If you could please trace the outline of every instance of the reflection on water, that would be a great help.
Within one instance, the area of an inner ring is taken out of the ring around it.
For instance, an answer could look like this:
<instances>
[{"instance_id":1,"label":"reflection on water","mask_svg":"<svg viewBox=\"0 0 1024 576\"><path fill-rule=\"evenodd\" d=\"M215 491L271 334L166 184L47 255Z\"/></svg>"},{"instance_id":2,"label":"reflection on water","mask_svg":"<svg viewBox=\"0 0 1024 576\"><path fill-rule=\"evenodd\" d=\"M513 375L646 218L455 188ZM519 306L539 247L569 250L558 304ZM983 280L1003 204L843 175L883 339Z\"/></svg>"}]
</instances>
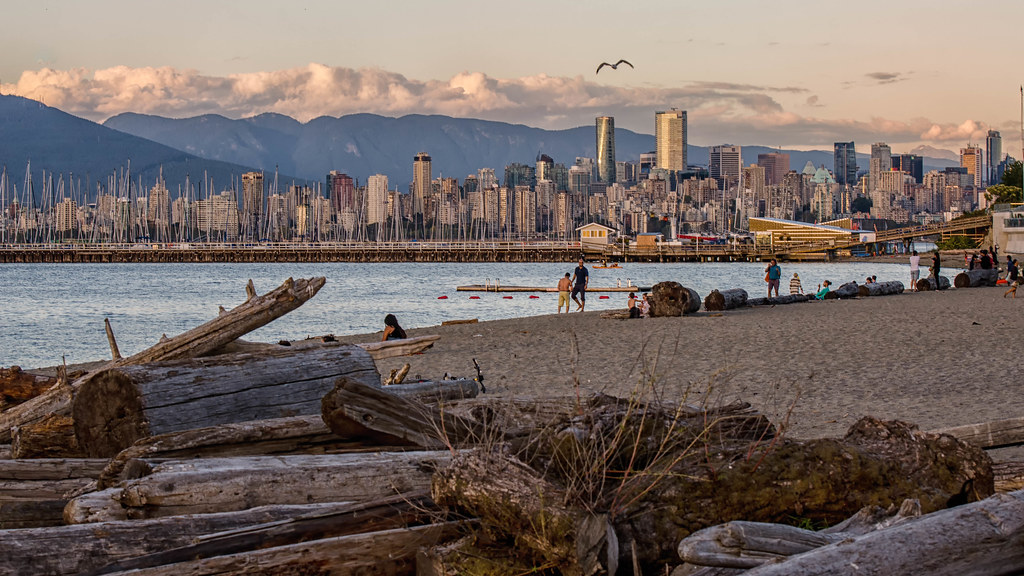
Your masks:
<instances>
[{"instance_id":1,"label":"reflection on water","mask_svg":"<svg viewBox=\"0 0 1024 576\"><path fill-rule=\"evenodd\" d=\"M3 296L0 306L0 366L19 365L26 367L55 365L64 357L69 364L110 357L102 320L109 317L122 354L128 356L156 343L161 334L175 335L215 317L219 306L229 309L245 301L245 282L252 278L259 294L275 288L288 277L326 276L327 282L316 297L297 310L246 337L255 341L273 341L322 335L368 333L380 330L385 313L395 313L406 328L436 325L445 320L476 318L485 320L554 313L557 307L556 293L538 293L539 299L530 299L526 293L501 294L456 292L456 286L498 281L503 285L554 286L561 275L572 271L576 263L375 263L369 264L327 263L319 264L33 264L0 266ZM590 287L606 287L629 281L644 287L670 279L695 290L703 298L713 289L744 288L754 297L765 293L764 263L705 263L625 264L619 269L591 269ZM827 278L836 285L875 274L879 281L909 281L909 270L906 264L855 262L847 263L783 263L782 293L788 293L788 279L797 271L807 292ZM591 293L587 303L587 310L625 308L626 293L610 293L608 300Z\"/></svg>"}]
</instances>

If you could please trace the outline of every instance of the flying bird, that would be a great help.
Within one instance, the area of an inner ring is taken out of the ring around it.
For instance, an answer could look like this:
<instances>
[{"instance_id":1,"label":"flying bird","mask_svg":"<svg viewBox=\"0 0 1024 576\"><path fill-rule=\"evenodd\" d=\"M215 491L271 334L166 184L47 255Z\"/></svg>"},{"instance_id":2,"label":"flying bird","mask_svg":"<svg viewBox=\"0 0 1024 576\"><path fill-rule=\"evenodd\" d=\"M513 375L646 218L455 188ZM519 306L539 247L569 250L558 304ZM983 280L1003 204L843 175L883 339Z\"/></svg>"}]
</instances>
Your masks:
<instances>
[{"instance_id":1,"label":"flying bird","mask_svg":"<svg viewBox=\"0 0 1024 576\"><path fill-rule=\"evenodd\" d=\"M599 73L603 67L607 66L613 69L617 69L620 64L627 64L631 68L635 67L629 62L623 59L620 60L614 64L611 64L606 62L602 62L597 68L596 73Z\"/></svg>"}]
</instances>

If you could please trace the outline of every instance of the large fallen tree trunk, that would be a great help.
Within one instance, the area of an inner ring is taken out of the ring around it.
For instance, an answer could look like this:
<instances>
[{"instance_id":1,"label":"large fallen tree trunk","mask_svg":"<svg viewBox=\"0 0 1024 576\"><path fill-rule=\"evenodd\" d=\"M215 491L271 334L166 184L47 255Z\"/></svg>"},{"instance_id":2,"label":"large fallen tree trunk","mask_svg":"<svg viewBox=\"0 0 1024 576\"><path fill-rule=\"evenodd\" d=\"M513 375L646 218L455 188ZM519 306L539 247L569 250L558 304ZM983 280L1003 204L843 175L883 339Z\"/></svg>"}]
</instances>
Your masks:
<instances>
[{"instance_id":1,"label":"large fallen tree trunk","mask_svg":"<svg viewBox=\"0 0 1024 576\"><path fill-rule=\"evenodd\" d=\"M814 296L810 294L791 294L767 298L755 298L747 300L747 305L752 306L756 306L771 305L769 306L806 302L814 299Z\"/></svg>"},{"instance_id":2,"label":"large fallen tree trunk","mask_svg":"<svg viewBox=\"0 0 1024 576\"><path fill-rule=\"evenodd\" d=\"M215 458L164 462L153 467L152 473L136 480L126 481L122 487L110 489L128 518L153 518L184 514L224 512L271 504L298 504L339 501L363 502L381 499L395 494L427 489L433 469L449 460L450 452L361 453L345 454Z\"/></svg>"},{"instance_id":3,"label":"large fallen tree trunk","mask_svg":"<svg viewBox=\"0 0 1024 576\"><path fill-rule=\"evenodd\" d=\"M12 427L32 423L52 414L68 414L74 390L93 375L103 369L202 356L248 333L297 308L315 295L325 282L325 278L319 277L306 280L289 278L278 288L262 296L256 295L250 284L247 288L248 298L244 303L200 326L174 337L162 340L154 346L129 357L115 360L100 369L87 374L69 385L57 385L41 395L0 413L0 442L10 442Z\"/></svg>"},{"instance_id":4,"label":"large fallen tree trunk","mask_svg":"<svg viewBox=\"0 0 1024 576\"><path fill-rule=\"evenodd\" d=\"M322 503L306 505L280 505L259 507L237 512L176 516L148 520L110 521L95 525L75 525L13 530L0 530L0 548L7 553L0 555L0 574L16 574L75 575L97 569L125 559L192 546L200 536L273 522L286 521L294 518L328 516L339 514L361 513L367 506L348 503Z\"/></svg>"},{"instance_id":5,"label":"large fallen tree trunk","mask_svg":"<svg viewBox=\"0 0 1024 576\"><path fill-rule=\"evenodd\" d=\"M426 448L441 448L485 441L488 431L481 424L467 418L456 416L435 405L421 404L390 392L394 385L382 388L342 377L333 389L322 398L322 417L333 432L343 438L367 438L385 444L411 445ZM491 430L492 434L503 437L503 431Z\"/></svg>"},{"instance_id":6,"label":"large fallen tree trunk","mask_svg":"<svg viewBox=\"0 0 1024 576\"><path fill-rule=\"evenodd\" d=\"M80 458L86 455L77 442L71 417L66 415L50 415L36 422L21 426L17 426L12 429L12 457L18 459L61 458Z\"/></svg>"},{"instance_id":7,"label":"large fallen tree trunk","mask_svg":"<svg viewBox=\"0 0 1024 576\"><path fill-rule=\"evenodd\" d=\"M82 383L72 403L72 412L77 440L88 455L111 457L144 437L172 432L238 422L319 413L321 400L333 387L336 379L342 376L371 385L379 385L379 375L368 353L356 346L334 345L291 352L288 348L261 354L244 353L114 368L95 374Z\"/></svg>"},{"instance_id":8,"label":"large fallen tree trunk","mask_svg":"<svg viewBox=\"0 0 1024 576\"><path fill-rule=\"evenodd\" d=\"M854 281L843 284L838 288L825 294L825 299L848 299L857 297L859 294L859 285Z\"/></svg>"},{"instance_id":9,"label":"large fallen tree trunk","mask_svg":"<svg viewBox=\"0 0 1024 576\"><path fill-rule=\"evenodd\" d=\"M43 393L58 381L55 377L38 375L23 371L20 366L12 366L8 368L0 368L0 408L4 408L24 402Z\"/></svg>"},{"instance_id":10,"label":"large fallen tree trunk","mask_svg":"<svg viewBox=\"0 0 1024 576\"><path fill-rule=\"evenodd\" d=\"M920 278L916 284L917 291L929 291L950 289L951 283L948 277L944 276L939 276L939 283L937 288L935 278L929 275L928 277Z\"/></svg>"},{"instance_id":11,"label":"large fallen tree trunk","mask_svg":"<svg viewBox=\"0 0 1024 576\"><path fill-rule=\"evenodd\" d=\"M67 493L87 487L95 481L105 464L103 460L41 459L37 460L0 460L0 529L25 528L60 525L63 521L62 512L68 500Z\"/></svg>"},{"instance_id":12,"label":"large fallen tree trunk","mask_svg":"<svg viewBox=\"0 0 1024 576\"><path fill-rule=\"evenodd\" d=\"M981 501L937 512L878 531L813 550L776 564L766 564L745 573L750 576L777 576L797 574L812 576L850 573L852 567L859 574L928 574L932 576L989 576L999 574L1018 574L1024 571L1024 492L996 495Z\"/></svg>"},{"instance_id":13,"label":"large fallen tree trunk","mask_svg":"<svg viewBox=\"0 0 1024 576\"><path fill-rule=\"evenodd\" d=\"M876 282L860 285L858 289L858 295L862 297L868 297L899 294L903 293L905 288L902 282L898 281L890 281L886 282Z\"/></svg>"},{"instance_id":14,"label":"large fallen tree trunk","mask_svg":"<svg viewBox=\"0 0 1024 576\"><path fill-rule=\"evenodd\" d=\"M466 526L466 522L448 522L413 527L335 537L167 565L120 572L97 572L114 576L198 576L231 574L235 576L329 574L411 574L415 572L415 557L418 550L455 537Z\"/></svg>"},{"instance_id":15,"label":"large fallen tree trunk","mask_svg":"<svg viewBox=\"0 0 1024 576\"><path fill-rule=\"evenodd\" d=\"M676 317L697 312L700 308L701 302L698 294L693 290L673 281L666 281L655 284L651 289L650 304L650 317Z\"/></svg>"},{"instance_id":16,"label":"large fallen tree trunk","mask_svg":"<svg viewBox=\"0 0 1024 576\"><path fill-rule=\"evenodd\" d=\"M953 284L956 288L963 288L987 286L995 286L998 279L998 269L978 269L963 271L959 273L954 277Z\"/></svg>"},{"instance_id":17,"label":"large fallen tree trunk","mask_svg":"<svg viewBox=\"0 0 1024 576\"><path fill-rule=\"evenodd\" d=\"M383 359L420 353L432 347L435 342L440 339L440 335L425 335L405 339L355 344L368 352L373 360L378 361ZM271 351L279 349L284 345L296 350L327 345L337 341L333 336L325 336L295 341L282 341L278 343L267 343L236 340L213 351L210 355L214 355L247 352L251 353Z\"/></svg>"},{"instance_id":18,"label":"large fallen tree trunk","mask_svg":"<svg viewBox=\"0 0 1024 576\"><path fill-rule=\"evenodd\" d=\"M744 289L736 288L737 289L713 290L704 300L704 306L707 311L717 311L728 310L742 307L746 305L748 297L747 293Z\"/></svg>"}]
</instances>

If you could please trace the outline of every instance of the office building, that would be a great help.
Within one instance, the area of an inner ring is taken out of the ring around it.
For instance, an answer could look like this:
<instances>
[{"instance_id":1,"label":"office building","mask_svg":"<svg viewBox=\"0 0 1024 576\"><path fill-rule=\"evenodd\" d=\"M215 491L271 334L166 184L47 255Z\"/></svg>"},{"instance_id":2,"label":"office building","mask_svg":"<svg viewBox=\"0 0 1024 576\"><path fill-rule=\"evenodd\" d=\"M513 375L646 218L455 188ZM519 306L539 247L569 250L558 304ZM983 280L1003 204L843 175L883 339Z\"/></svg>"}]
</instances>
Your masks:
<instances>
[{"instance_id":1,"label":"office building","mask_svg":"<svg viewBox=\"0 0 1024 576\"><path fill-rule=\"evenodd\" d=\"M989 130L986 139L985 162L985 185L988 186L994 185L999 183L1001 179L1001 174L999 174L998 166L1002 158L1002 148L1000 131Z\"/></svg>"},{"instance_id":2,"label":"office building","mask_svg":"<svg viewBox=\"0 0 1024 576\"><path fill-rule=\"evenodd\" d=\"M915 183L920 184L923 182L923 158L914 154L900 154L891 157L892 165L892 170L904 172L914 178Z\"/></svg>"},{"instance_id":3,"label":"office building","mask_svg":"<svg viewBox=\"0 0 1024 576\"><path fill-rule=\"evenodd\" d=\"M891 149L886 143L874 143L871 147L871 155L869 163L869 182L872 189L877 188L880 176L880 173L890 171L892 167L891 154Z\"/></svg>"},{"instance_id":4,"label":"office building","mask_svg":"<svg viewBox=\"0 0 1024 576\"><path fill-rule=\"evenodd\" d=\"M596 123L597 179L599 182L610 183L615 182L615 147L614 118L609 116L596 117Z\"/></svg>"},{"instance_id":5,"label":"office building","mask_svg":"<svg viewBox=\"0 0 1024 576\"><path fill-rule=\"evenodd\" d=\"M426 200L431 195L432 187L432 161L430 156L424 152L420 152L414 156L412 192L412 201L411 214L415 216L424 214Z\"/></svg>"},{"instance_id":6,"label":"office building","mask_svg":"<svg viewBox=\"0 0 1024 576\"><path fill-rule=\"evenodd\" d=\"M384 223L387 219L389 215L387 208L388 192L388 176L381 174L376 174L369 177L367 181L366 198L366 220L367 224L371 225L375 224L379 225Z\"/></svg>"},{"instance_id":7,"label":"office building","mask_svg":"<svg viewBox=\"0 0 1024 576\"><path fill-rule=\"evenodd\" d=\"M838 142L834 143L834 166L833 172L837 185L853 187L857 184L857 175L858 169L856 156L855 143L851 142Z\"/></svg>"},{"instance_id":8,"label":"office building","mask_svg":"<svg viewBox=\"0 0 1024 576\"><path fill-rule=\"evenodd\" d=\"M757 165L764 169L765 185L780 185L785 175L790 169L790 158L789 154L783 153L768 153L766 154L758 154Z\"/></svg>"},{"instance_id":9,"label":"office building","mask_svg":"<svg viewBox=\"0 0 1024 576\"><path fill-rule=\"evenodd\" d=\"M981 148L973 145L969 145L961 149L960 154L960 166L966 169L969 178L969 185L973 185L976 188L980 188L982 184L984 170L983 167L983 154Z\"/></svg>"},{"instance_id":10,"label":"office building","mask_svg":"<svg viewBox=\"0 0 1024 576\"><path fill-rule=\"evenodd\" d=\"M655 113L656 161L656 167L672 171L685 171L687 166L687 112L673 109L669 111L659 111Z\"/></svg>"},{"instance_id":11,"label":"office building","mask_svg":"<svg viewBox=\"0 0 1024 576\"><path fill-rule=\"evenodd\" d=\"M741 146L720 145L710 147L709 174L717 181L719 190L725 190L738 185L742 167L741 160Z\"/></svg>"}]
</instances>

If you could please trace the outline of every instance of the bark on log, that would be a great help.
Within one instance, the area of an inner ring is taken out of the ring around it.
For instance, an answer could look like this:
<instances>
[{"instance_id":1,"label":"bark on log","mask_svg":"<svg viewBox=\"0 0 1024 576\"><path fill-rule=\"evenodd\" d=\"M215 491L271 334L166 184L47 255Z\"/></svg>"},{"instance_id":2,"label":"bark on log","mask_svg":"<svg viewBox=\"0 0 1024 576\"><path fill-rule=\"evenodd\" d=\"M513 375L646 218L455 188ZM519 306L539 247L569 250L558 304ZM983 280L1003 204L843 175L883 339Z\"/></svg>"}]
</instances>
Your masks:
<instances>
[{"instance_id":1,"label":"bark on log","mask_svg":"<svg viewBox=\"0 0 1024 576\"><path fill-rule=\"evenodd\" d=\"M994 268L989 270L982 269L978 269L963 271L957 274L954 278L953 285L957 288L963 288L987 286L995 286L998 279L998 270Z\"/></svg>"},{"instance_id":2,"label":"bark on log","mask_svg":"<svg viewBox=\"0 0 1024 576\"><path fill-rule=\"evenodd\" d=\"M843 284L835 290L829 292L825 295L825 299L845 299L854 298L859 295L859 285L854 281Z\"/></svg>"},{"instance_id":3,"label":"bark on log","mask_svg":"<svg viewBox=\"0 0 1024 576\"><path fill-rule=\"evenodd\" d=\"M62 508L62 522L69 525L84 524L129 520L128 510L120 502L121 488L115 487L85 493L68 500Z\"/></svg>"},{"instance_id":4,"label":"bark on log","mask_svg":"<svg viewBox=\"0 0 1024 576\"><path fill-rule=\"evenodd\" d=\"M436 406L420 404L390 392L391 386L382 388L347 378L341 378L333 389L322 398L322 418L331 430L340 437L353 439L366 438L388 445L408 445L426 448L441 448L482 441L486 436L487 430L477 422L452 415Z\"/></svg>"},{"instance_id":5,"label":"bark on log","mask_svg":"<svg viewBox=\"0 0 1024 576\"><path fill-rule=\"evenodd\" d=\"M98 569L120 560L193 545L200 536L299 517L339 513L354 508L351 503L325 503L321 504L259 507L239 512L181 516L147 520L109 521L99 525L75 525L13 530L0 530L0 548L6 552L0 556L0 574L45 574L54 576L75 575Z\"/></svg>"},{"instance_id":6,"label":"bark on log","mask_svg":"<svg viewBox=\"0 0 1024 576\"><path fill-rule=\"evenodd\" d=\"M678 548L679 557L687 563L705 566L736 568L753 568L772 560L782 559L842 540L847 536L840 534L828 534L780 524L740 521L735 521L699 530L681 541Z\"/></svg>"},{"instance_id":7,"label":"bark on log","mask_svg":"<svg viewBox=\"0 0 1024 576\"><path fill-rule=\"evenodd\" d=\"M1001 462L993 464L993 471L995 478L995 487L996 491L1002 493L1015 491L1024 489L1024 463L1020 462Z\"/></svg>"},{"instance_id":8,"label":"bark on log","mask_svg":"<svg viewBox=\"0 0 1024 576\"><path fill-rule=\"evenodd\" d=\"M729 310L745 306L748 298L747 291L737 288L736 289L714 290L705 298L704 303L705 309L709 311L716 311Z\"/></svg>"},{"instance_id":9,"label":"bark on log","mask_svg":"<svg viewBox=\"0 0 1024 576\"><path fill-rule=\"evenodd\" d=\"M250 298L244 303L200 326L161 342L132 356L111 362L96 370L89 373L67 386L56 386L41 395L0 413L0 442L10 442L12 427L32 423L52 414L68 414L70 410L72 391L94 374L110 368L197 357L216 349L248 333L297 308L315 295L325 282L325 278L318 277L307 280L289 278L279 287L264 295Z\"/></svg>"},{"instance_id":10,"label":"bark on log","mask_svg":"<svg viewBox=\"0 0 1024 576\"><path fill-rule=\"evenodd\" d=\"M17 426L12 429L12 457L18 459L63 458L80 458L86 455L77 442L71 417L63 415L51 415L39 421L21 426Z\"/></svg>"},{"instance_id":11,"label":"bark on log","mask_svg":"<svg viewBox=\"0 0 1024 576\"><path fill-rule=\"evenodd\" d=\"M37 460L0 460L0 529L5 529L54 526L62 523L62 511L68 500L67 493L90 486L98 476L105 462L98 460L41 459Z\"/></svg>"},{"instance_id":12,"label":"bark on log","mask_svg":"<svg viewBox=\"0 0 1024 576\"><path fill-rule=\"evenodd\" d=\"M408 494L364 504L318 505L321 509L310 512L298 506L290 507L298 509L292 518L279 518L260 525L255 523L233 530L226 528L216 534L198 534L195 541L157 548L146 554L139 554L104 565L102 569L89 572L98 575L117 571L141 569L247 552L254 550L354 534L384 531L429 522L431 513L436 514L435 507L426 492L418 494ZM230 516L243 513L230 513L221 516Z\"/></svg>"},{"instance_id":13,"label":"bark on log","mask_svg":"<svg viewBox=\"0 0 1024 576\"><path fill-rule=\"evenodd\" d=\"M751 306L776 305L780 305L803 302L814 300L814 296L809 294L790 294L768 298L755 298L747 300L747 305Z\"/></svg>"},{"instance_id":14,"label":"bark on log","mask_svg":"<svg viewBox=\"0 0 1024 576\"><path fill-rule=\"evenodd\" d=\"M136 570L108 573L112 576L199 576L231 574L235 576L266 575L349 574L413 574L415 567L415 555L418 550L456 536L465 524L460 521L336 537L193 561Z\"/></svg>"},{"instance_id":15,"label":"bark on log","mask_svg":"<svg viewBox=\"0 0 1024 576\"><path fill-rule=\"evenodd\" d=\"M368 353L356 346L335 345L292 352L286 348L263 354L244 353L115 368L95 374L82 383L72 403L72 413L77 438L83 450L91 456L111 457L140 439L153 435L238 422L319 413L321 398L330 391L339 375L376 386L379 375Z\"/></svg>"},{"instance_id":16,"label":"bark on log","mask_svg":"<svg viewBox=\"0 0 1024 576\"><path fill-rule=\"evenodd\" d=\"M920 278L917 282L916 287L918 291L933 291L937 289L934 277L928 276L929 277ZM951 285L949 278L945 276L940 276L938 289L941 290L949 289Z\"/></svg>"},{"instance_id":17,"label":"bark on log","mask_svg":"<svg viewBox=\"0 0 1024 576\"><path fill-rule=\"evenodd\" d=\"M0 408L4 408L24 402L43 393L57 382L57 378L34 374L23 371L20 366L12 366L8 368L0 368Z\"/></svg>"},{"instance_id":18,"label":"bark on log","mask_svg":"<svg viewBox=\"0 0 1024 576\"><path fill-rule=\"evenodd\" d=\"M858 295L862 297L868 297L899 294L904 293L904 286L902 282L898 281L890 281L886 282L879 282L860 285L858 289Z\"/></svg>"},{"instance_id":19,"label":"bark on log","mask_svg":"<svg viewBox=\"0 0 1024 576\"><path fill-rule=\"evenodd\" d=\"M56 526L62 524L62 511L67 500L59 497L59 499L20 500L0 502L0 531L8 529L33 528Z\"/></svg>"},{"instance_id":20,"label":"bark on log","mask_svg":"<svg viewBox=\"0 0 1024 576\"><path fill-rule=\"evenodd\" d=\"M650 316L655 317L675 317L694 313L699 310L701 302L698 294L693 290L673 281L655 283L651 290L651 303Z\"/></svg>"},{"instance_id":21,"label":"bark on log","mask_svg":"<svg viewBox=\"0 0 1024 576\"><path fill-rule=\"evenodd\" d=\"M997 448L1024 444L1024 417L1007 419L946 428L932 431L937 434L949 434L961 440L981 448Z\"/></svg>"},{"instance_id":22,"label":"bark on log","mask_svg":"<svg viewBox=\"0 0 1024 576\"><path fill-rule=\"evenodd\" d=\"M988 576L996 574L1018 574L1024 570L1024 493L1018 492L996 495L981 501L929 514L918 519L805 553L776 564L765 564L744 574L751 576L769 576L799 574L806 576L849 573L852 567L858 574L872 575L895 574L928 574L932 576Z\"/></svg>"},{"instance_id":23,"label":"bark on log","mask_svg":"<svg viewBox=\"0 0 1024 576\"><path fill-rule=\"evenodd\" d=\"M194 459L185 461L171 461L158 464L150 475L124 483L123 487L109 489L123 508L127 518L153 518L184 514L224 512L271 504L298 504L339 501L362 502L376 500L397 494L427 489L433 469L449 460L449 452L403 452L399 453L371 453ZM70 522L83 516L68 514ZM84 494L83 499L93 498Z\"/></svg>"},{"instance_id":24,"label":"bark on log","mask_svg":"<svg viewBox=\"0 0 1024 576\"><path fill-rule=\"evenodd\" d=\"M574 576L595 574L603 570L612 575L616 572L618 553L617 541L606 516L566 507L567 496L564 490L540 477L538 473L517 459L494 451L475 450L456 454L449 466L435 474L431 490L435 502L441 506L449 506L478 517L484 530L495 530L516 541L513 553L526 554L527 558L559 567L562 574Z\"/></svg>"},{"instance_id":25,"label":"bark on log","mask_svg":"<svg viewBox=\"0 0 1024 576\"><path fill-rule=\"evenodd\" d=\"M78 478L98 479L107 463L106 459L36 459L34 460L0 460L0 480L58 480Z\"/></svg>"}]
</instances>

